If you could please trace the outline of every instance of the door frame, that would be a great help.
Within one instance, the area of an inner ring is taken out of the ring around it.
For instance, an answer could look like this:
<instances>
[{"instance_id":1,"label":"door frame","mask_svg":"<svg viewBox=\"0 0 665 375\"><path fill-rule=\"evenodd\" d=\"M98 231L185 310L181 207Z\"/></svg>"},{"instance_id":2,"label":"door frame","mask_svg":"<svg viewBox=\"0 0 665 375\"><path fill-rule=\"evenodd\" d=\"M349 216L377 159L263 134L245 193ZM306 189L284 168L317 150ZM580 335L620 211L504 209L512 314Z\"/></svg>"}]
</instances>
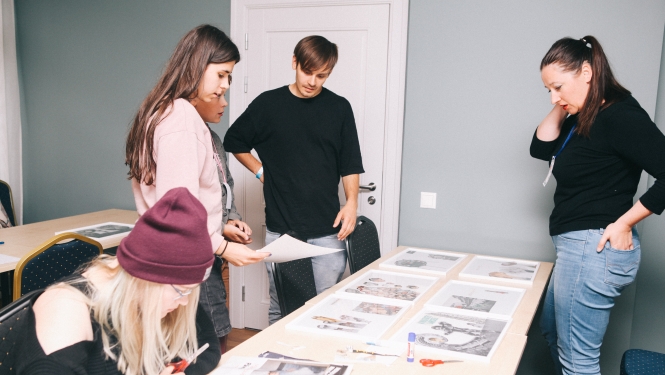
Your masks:
<instances>
[{"instance_id":1,"label":"door frame","mask_svg":"<svg viewBox=\"0 0 665 375\"><path fill-rule=\"evenodd\" d=\"M301 6L367 5L386 4L390 5L390 24L389 29L385 124L384 130L384 149L382 182L383 192L379 200L382 204L381 223L375 223L380 230L380 244L385 254L397 246L401 181L402 144L404 123L405 89L409 0L231 0L231 38L239 47L242 55L245 48L245 35L248 25L248 10L254 8L267 8ZM242 59L234 68L233 74L238 84L230 86L229 124L233 123L245 109L249 103L245 103L243 82L246 74L246 61ZM245 218L245 177L255 178L234 158L229 158L229 166L235 182L234 189L236 204L241 214ZM228 291L231 301L243 301L243 285L235 280L244 280L244 271L242 267L231 266L229 270L230 280ZM231 303L230 316L232 327L244 328L244 303ZM254 228L257 233L259 228Z\"/></svg>"}]
</instances>

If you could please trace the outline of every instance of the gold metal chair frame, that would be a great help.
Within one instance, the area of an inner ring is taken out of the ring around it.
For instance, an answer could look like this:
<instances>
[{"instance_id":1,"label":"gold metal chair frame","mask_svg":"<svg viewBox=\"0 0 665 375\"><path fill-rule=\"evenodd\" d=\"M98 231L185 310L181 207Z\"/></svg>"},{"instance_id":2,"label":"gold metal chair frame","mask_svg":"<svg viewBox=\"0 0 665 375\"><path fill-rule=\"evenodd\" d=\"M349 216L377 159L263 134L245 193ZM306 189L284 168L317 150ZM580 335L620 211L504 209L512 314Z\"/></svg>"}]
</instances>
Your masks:
<instances>
[{"instance_id":1,"label":"gold metal chair frame","mask_svg":"<svg viewBox=\"0 0 665 375\"><path fill-rule=\"evenodd\" d=\"M79 240L96 246L99 250L99 254L103 254L103 247L99 242L84 236L74 233L66 232L68 233L62 233L53 237L40 245L29 253L25 255L18 261L14 274L13 297L14 302L21 296L21 278L24 267L28 264L28 262L54 245L65 240Z\"/></svg>"},{"instance_id":2,"label":"gold metal chair frame","mask_svg":"<svg viewBox=\"0 0 665 375\"><path fill-rule=\"evenodd\" d=\"M9 193L11 208L12 209L13 223L15 223L15 225L18 225L18 223L16 219L16 213L14 205L13 196L11 188L8 183L2 180L0 180L0 184L1 184L5 185L8 189Z\"/></svg>"}]
</instances>

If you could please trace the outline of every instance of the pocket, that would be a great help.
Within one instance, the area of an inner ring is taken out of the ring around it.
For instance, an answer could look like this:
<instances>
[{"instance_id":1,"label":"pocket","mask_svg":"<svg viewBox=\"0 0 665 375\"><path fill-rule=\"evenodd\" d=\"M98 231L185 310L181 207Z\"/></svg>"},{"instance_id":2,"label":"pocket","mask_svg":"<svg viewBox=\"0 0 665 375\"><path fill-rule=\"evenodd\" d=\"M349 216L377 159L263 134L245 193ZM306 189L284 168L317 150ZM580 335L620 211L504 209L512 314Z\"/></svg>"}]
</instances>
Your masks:
<instances>
[{"instance_id":1,"label":"pocket","mask_svg":"<svg viewBox=\"0 0 665 375\"><path fill-rule=\"evenodd\" d=\"M606 254L606 265L604 282L609 285L620 287L626 286L633 282L639 267L641 251L639 246L632 250L618 250L611 247L607 247L603 250Z\"/></svg>"}]
</instances>

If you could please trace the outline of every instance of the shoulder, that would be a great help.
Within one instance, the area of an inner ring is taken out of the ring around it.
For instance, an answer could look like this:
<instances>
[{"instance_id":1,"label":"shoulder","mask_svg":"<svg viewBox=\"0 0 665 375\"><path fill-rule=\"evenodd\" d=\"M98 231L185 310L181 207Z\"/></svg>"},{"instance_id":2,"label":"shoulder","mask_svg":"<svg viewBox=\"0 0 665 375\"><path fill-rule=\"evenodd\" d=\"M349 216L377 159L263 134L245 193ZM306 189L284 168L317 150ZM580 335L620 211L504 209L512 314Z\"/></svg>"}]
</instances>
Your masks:
<instances>
[{"instance_id":1,"label":"shoulder","mask_svg":"<svg viewBox=\"0 0 665 375\"><path fill-rule=\"evenodd\" d=\"M155 130L155 136L157 137L165 135L170 133L184 131L197 132L203 128L207 128L194 106L185 99L179 98L174 101L166 110L165 114Z\"/></svg>"},{"instance_id":2,"label":"shoulder","mask_svg":"<svg viewBox=\"0 0 665 375\"><path fill-rule=\"evenodd\" d=\"M646 112L634 98L630 95L611 105L600 113L599 117L608 131L622 133L626 131L632 131L637 130L645 126L650 127L655 126Z\"/></svg>"},{"instance_id":3,"label":"shoulder","mask_svg":"<svg viewBox=\"0 0 665 375\"><path fill-rule=\"evenodd\" d=\"M338 110L352 112L351 103L344 97L335 93L328 89L324 87L319 95L321 96L321 99L330 105L335 106Z\"/></svg>"},{"instance_id":4,"label":"shoulder","mask_svg":"<svg viewBox=\"0 0 665 375\"><path fill-rule=\"evenodd\" d=\"M46 355L58 350L72 345L82 341L89 341L93 339L93 335L89 309L87 303L87 297L77 290L71 287L62 286L49 288L33 303L33 310L35 317L37 338Z\"/></svg>"},{"instance_id":5,"label":"shoulder","mask_svg":"<svg viewBox=\"0 0 665 375\"><path fill-rule=\"evenodd\" d=\"M283 86L270 90L265 91L257 96L252 102L252 104L257 103L271 102L275 100L288 97L288 95L291 95L288 89L288 86Z\"/></svg>"}]
</instances>

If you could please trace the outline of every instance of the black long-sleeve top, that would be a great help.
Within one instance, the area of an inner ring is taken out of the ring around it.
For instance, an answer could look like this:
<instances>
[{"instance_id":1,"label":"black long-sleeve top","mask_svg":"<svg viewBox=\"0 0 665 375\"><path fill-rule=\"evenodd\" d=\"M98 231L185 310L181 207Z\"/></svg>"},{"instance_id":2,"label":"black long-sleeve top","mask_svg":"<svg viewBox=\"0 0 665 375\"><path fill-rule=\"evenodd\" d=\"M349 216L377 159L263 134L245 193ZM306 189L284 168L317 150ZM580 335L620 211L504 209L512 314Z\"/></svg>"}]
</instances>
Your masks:
<instances>
[{"instance_id":1,"label":"black long-sleeve top","mask_svg":"<svg viewBox=\"0 0 665 375\"><path fill-rule=\"evenodd\" d=\"M20 312L19 323L11 329L19 330L22 339L18 340L13 352L14 358L15 374L20 375L34 374L47 375L51 374L56 375L116 375L123 374L118 370L116 361L105 358L101 335L101 326L91 318L94 337L92 341L85 341L79 342L46 355L39 342L36 335L34 312L31 307ZM207 374L216 367L221 357L218 339L211 321L203 309L199 305L196 316L197 335L199 347L208 342L210 346L184 371L186 375Z\"/></svg>"},{"instance_id":2,"label":"black long-sleeve top","mask_svg":"<svg viewBox=\"0 0 665 375\"><path fill-rule=\"evenodd\" d=\"M615 221L632 207L642 169L657 180L639 200L651 212L661 214L665 208L665 137L633 97L628 96L622 100L609 106L598 114L588 137L573 133L568 143L555 161L553 172L557 185L554 196L555 207L550 217L550 236L572 231L604 228ZM530 149L531 157L549 161L559 151L577 119L576 115L567 118L563 123L559 137L551 142L540 141L534 133ZM543 177L547 171L543 167Z\"/></svg>"}]
</instances>

